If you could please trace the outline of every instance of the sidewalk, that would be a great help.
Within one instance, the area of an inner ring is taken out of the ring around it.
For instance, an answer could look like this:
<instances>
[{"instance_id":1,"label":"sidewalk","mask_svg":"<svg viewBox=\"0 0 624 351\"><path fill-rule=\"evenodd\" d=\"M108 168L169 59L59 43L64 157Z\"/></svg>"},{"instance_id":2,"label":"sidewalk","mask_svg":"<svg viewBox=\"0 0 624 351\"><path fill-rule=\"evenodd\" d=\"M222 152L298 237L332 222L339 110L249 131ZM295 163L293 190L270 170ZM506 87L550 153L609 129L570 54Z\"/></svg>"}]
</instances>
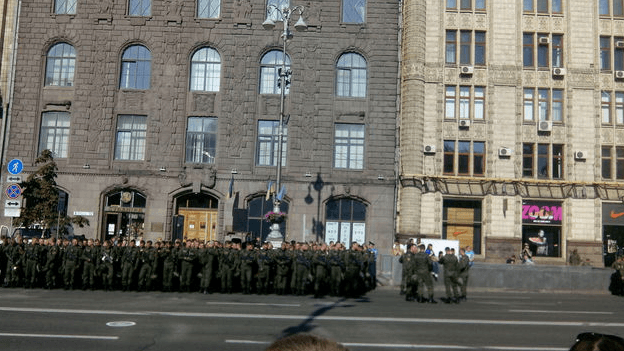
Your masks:
<instances>
[{"instance_id":1,"label":"sidewalk","mask_svg":"<svg viewBox=\"0 0 624 351\"><path fill-rule=\"evenodd\" d=\"M608 288L613 270L609 268L538 265L513 265L476 262L470 270L468 288L473 291L512 291L574 293L609 294ZM398 257L388 256L382 256L380 264L380 281L383 285L400 286L402 265L398 262ZM441 272L439 280L436 284L436 290L443 285L443 272Z\"/></svg>"}]
</instances>

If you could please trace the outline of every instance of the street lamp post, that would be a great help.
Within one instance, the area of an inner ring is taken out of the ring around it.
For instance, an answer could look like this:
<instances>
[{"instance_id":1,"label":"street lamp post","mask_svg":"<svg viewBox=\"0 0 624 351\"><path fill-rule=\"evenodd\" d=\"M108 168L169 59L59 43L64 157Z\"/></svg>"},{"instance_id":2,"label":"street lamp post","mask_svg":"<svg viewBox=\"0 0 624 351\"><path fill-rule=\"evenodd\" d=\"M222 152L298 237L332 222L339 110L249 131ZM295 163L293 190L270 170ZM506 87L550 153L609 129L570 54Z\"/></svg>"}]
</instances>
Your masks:
<instances>
[{"instance_id":1,"label":"street lamp post","mask_svg":"<svg viewBox=\"0 0 624 351\"><path fill-rule=\"evenodd\" d=\"M269 5L268 8L278 13L283 21L283 31L281 37L283 41L282 54L282 67L278 70L280 87L280 109L278 131L278 138L276 182L276 186L273 195L273 211L276 215L280 213L280 206L281 200L276 194L281 191L282 163L282 148L284 129L285 91L291 75L292 71L286 68L286 49L287 41L292 38L292 33L289 29L289 22L292 14L296 12L300 15L294 26L297 31L305 30L307 26L303 19L304 6L286 7L280 9L274 5ZM280 229L281 220L272 221L271 231L266 239L276 248L282 244L283 238ZM275 28L275 23L268 13L267 18L262 25L264 29L271 30Z\"/></svg>"}]
</instances>

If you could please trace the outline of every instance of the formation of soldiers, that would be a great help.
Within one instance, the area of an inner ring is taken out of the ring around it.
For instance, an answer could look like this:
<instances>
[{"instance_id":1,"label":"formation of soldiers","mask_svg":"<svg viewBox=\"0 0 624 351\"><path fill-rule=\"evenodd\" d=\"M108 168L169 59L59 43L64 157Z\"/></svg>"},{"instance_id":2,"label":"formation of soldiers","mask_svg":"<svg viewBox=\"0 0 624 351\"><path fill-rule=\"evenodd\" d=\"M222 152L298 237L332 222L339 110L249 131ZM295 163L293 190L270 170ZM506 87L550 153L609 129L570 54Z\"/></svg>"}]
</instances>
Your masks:
<instances>
[{"instance_id":1,"label":"formation of soldiers","mask_svg":"<svg viewBox=\"0 0 624 351\"><path fill-rule=\"evenodd\" d=\"M230 293L236 292L266 294L313 294L318 297L326 295L356 297L364 294L375 287L375 255L373 250L355 243L348 250L340 243L308 243L284 242L281 248L273 250L271 243L262 244L230 242L226 243L190 241L161 242L122 240L116 243L96 240L79 240L33 239L25 244L19 237L15 239L3 238L0 248L0 279L5 287L85 289L153 291L151 290L211 293L215 292Z\"/></svg>"},{"instance_id":2,"label":"formation of soldiers","mask_svg":"<svg viewBox=\"0 0 624 351\"><path fill-rule=\"evenodd\" d=\"M431 253L428 253L423 244L409 244L406 252L399 260L402 264L402 278L401 293L405 295L406 301L417 301L423 303L438 303L434 298L434 279L437 279L437 274L434 273L434 264L442 264L444 267L444 281L446 293L446 297L440 299L446 303L458 303L462 300L466 299L467 288L470 265L470 259L464 248L460 249L459 258L455 255L454 249L449 248L445 248L445 254L438 257Z\"/></svg>"}]
</instances>

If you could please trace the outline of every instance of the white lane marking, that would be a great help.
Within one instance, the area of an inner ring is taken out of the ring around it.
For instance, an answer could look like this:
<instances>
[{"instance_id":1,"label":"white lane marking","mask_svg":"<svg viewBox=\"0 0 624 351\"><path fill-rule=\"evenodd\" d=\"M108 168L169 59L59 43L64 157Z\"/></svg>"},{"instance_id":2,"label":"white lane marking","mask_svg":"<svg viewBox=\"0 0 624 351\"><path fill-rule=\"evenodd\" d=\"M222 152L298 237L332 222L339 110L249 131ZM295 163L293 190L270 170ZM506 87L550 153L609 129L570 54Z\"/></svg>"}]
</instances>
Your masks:
<instances>
[{"instance_id":1,"label":"white lane marking","mask_svg":"<svg viewBox=\"0 0 624 351\"><path fill-rule=\"evenodd\" d=\"M509 310L509 312L520 313L534 313L555 314L593 314L612 315L615 313L613 312L589 311L567 311L545 310L525 310L520 309L516 310Z\"/></svg>"},{"instance_id":2,"label":"white lane marking","mask_svg":"<svg viewBox=\"0 0 624 351\"><path fill-rule=\"evenodd\" d=\"M112 327L128 327L136 325L136 323L135 322L127 321L112 321L114 322L110 322L106 323L107 326Z\"/></svg>"},{"instance_id":3,"label":"white lane marking","mask_svg":"<svg viewBox=\"0 0 624 351\"><path fill-rule=\"evenodd\" d=\"M212 302L208 301L210 302L206 302L206 304L211 305L225 305L246 306L264 306L283 307L301 307L301 305L299 304L289 304L267 303L252 303L230 302Z\"/></svg>"},{"instance_id":4,"label":"white lane marking","mask_svg":"<svg viewBox=\"0 0 624 351\"><path fill-rule=\"evenodd\" d=\"M388 317L383 317L365 316L361 317L343 316L314 316L313 319L319 321L344 321L367 322L404 323L425 323L469 325L478 325L547 326L584 327L624 327L624 322L616 323L599 322L571 321L512 320L460 319L418 318ZM108 314L140 316L167 316L184 317L217 318L258 319L271 320L306 320L312 317L309 315L291 315L257 314L213 313L187 312L167 312L155 311L133 312L98 310L42 309L32 308L0 307L0 311L36 312L43 313L91 314L99 314L104 315Z\"/></svg>"},{"instance_id":5,"label":"white lane marking","mask_svg":"<svg viewBox=\"0 0 624 351\"><path fill-rule=\"evenodd\" d=\"M100 336L78 335L70 335L48 334L32 334L10 333L0 333L0 336L5 337L18 337L41 338L49 338L72 339L79 339L102 340L117 340L120 338L116 336Z\"/></svg>"},{"instance_id":6,"label":"white lane marking","mask_svg":"<svg viewBox=\"0 0 624 351\"><path fill-rule=\"evenodd\" d=\"M347 347L365 347L378 348L401 349L436 349L449 350L453 349L458 350L495 350L504 351L508 350L513 351L567 351L569 348L537 347L527 347L505 346L478 346L478 347L458 345L436 345L414 344L401 344L379 343L340 343ZM235 344L258 345L265 345L270 344L270 342L250 340L225 340L226 343Z\"/></svg>"}]
</instances>

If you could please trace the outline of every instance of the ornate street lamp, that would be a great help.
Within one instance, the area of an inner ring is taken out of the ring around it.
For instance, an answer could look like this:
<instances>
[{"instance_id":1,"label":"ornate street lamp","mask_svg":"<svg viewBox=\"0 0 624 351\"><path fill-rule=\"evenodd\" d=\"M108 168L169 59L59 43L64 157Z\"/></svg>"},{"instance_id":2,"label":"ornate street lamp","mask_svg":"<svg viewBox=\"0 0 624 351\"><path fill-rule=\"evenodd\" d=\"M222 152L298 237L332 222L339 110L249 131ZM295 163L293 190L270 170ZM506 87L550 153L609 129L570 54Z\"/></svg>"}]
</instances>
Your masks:
<instances>
[{"instance_id":1,"label":"ornate street lamp","mask_svg":"<svg viewBox=\"0 0 624 351\"><path fill-rule=\"evenodd\" d=\"M292 33L289 29L289 24L292 14L296 12L300 16L294 26L296 31L301 31L307 29L307 25L303 19L304 6L300 6L279 8L274 5L270 5L266 8L278 13L280 18L283 22L283 32L281 36L283 41L282 54L282 67L278 70L280 87L280 110L278 130L278 141L276 186L273 195L273 215L267 218L272 224L267 240L272 243L275 248L280 247L283 240L282 234L280 230L280 224L284 219L285 215L280 212L280 200L277 193L281 191L282 146L284 129L283 128L284 121L285 97L286 86L289 81L292 74L292 70L286 68L286 49L287 41L293 37ZM271 30L275 28L275 23L268 13L267 18L262 25L264 29Z\"/></svg>"}]
</instances>

